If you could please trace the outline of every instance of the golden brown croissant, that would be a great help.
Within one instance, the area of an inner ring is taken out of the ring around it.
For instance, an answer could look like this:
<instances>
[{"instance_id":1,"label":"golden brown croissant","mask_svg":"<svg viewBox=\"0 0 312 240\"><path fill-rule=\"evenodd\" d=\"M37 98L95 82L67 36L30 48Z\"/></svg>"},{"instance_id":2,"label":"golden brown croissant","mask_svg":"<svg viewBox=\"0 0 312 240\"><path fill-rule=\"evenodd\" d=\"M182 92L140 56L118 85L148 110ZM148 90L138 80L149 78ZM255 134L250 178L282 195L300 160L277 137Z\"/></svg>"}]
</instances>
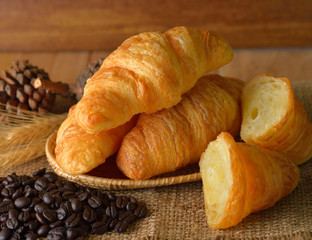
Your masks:
<instances>
[{"instance_id":1,"label":"golden brown croissant","mask_svg":"<svg viewBox=\"0 0 312 240\"><path fill-rule=\"evenodd\" d=\"M106 58L101 67L92 78L88 80L84 90L84 96L77 105L76 118L79 125L88 132L96 132L113 128L126 122L134 115L141 112L150 113L176 105L181 99L181 95L194 86L196 82L204 73L218 68L231 61L233 54L232 50L227 41L214 32L193 30L185 27L176 27L164 33L156 32L141 33L128 39L115 51Z\"/></svg>"},{"instance_id":2,"label":"golden brown croissant","mask_svg":"<svg viewBox=\"0 0 312 240\"><path fill-rule=\"evenodd\" d=\"M230 134L224 132L219 135L215 141L209 143L207 150L203 153L199 164L203 185L206 214L209 226L216 229L225 228L237 225L242 219L251 213L271 207L282 198L291 193L294 188L298 185L300 174L299 168L292 161L281 154L276 152L245 143L240 142L236 143Z\"/></svg>"},{"instance_id":3,"label":"golden brown croissant","mask_svg":"<svg viewBox=\"0 0 312 240\"><path fill-rule=\"evenodd\" d=\"M267 74L262 74L257 76L246 84L243 91L242 98L242 117L241 136L244 141L269 149L279 152L292 160L297 164L301 164L312 157L312 123L307 118L307 114L302 104L294 96L290 81L286 78L277 78Z\"/></svg>"},{"instance_id":4,"label":"golden brown croissant","mask_svg":"<svg viewBox=\"0 0 312 240\"><path fill-rule=\"evenodd\" d=\"M206 148L209 142L215 139L221 131L229 131L235 136L239 130L241 119L240 111L237 101L227 92L219 87L212 81L213 77L202 77L191 90L183 95L180 103L172 108L162 110L152 114L141 114L137 124L124 138L116 159L117 166L128 177L134 179L146 179L159 174L172 171L192 163L198 162L201 154ZM241 81L241 85L235 83L231 87L240 91L243 85ZM224 78L218 80L227 81L229 86L234 81L231 79Z\"/></svg>"},{"instance_id":5,"label":"golden brown croissant","mask_svg":"<svg viewBox=\"0 0 312 240\"><path fill-rule=\"evenodd\" d=\"M87 172L105 162L106 158L115 153L118 149L125 134L130 131L136 122L136 116L126 123L118 127L108 131L104 131L94 134L87 133L79 126L75 120L75 105L70 110L67 118L62 124L58 131L55 150L56 160L57 164L61 167L63 171L69 174L81 174Z\"/></svg>"}]
</instances>

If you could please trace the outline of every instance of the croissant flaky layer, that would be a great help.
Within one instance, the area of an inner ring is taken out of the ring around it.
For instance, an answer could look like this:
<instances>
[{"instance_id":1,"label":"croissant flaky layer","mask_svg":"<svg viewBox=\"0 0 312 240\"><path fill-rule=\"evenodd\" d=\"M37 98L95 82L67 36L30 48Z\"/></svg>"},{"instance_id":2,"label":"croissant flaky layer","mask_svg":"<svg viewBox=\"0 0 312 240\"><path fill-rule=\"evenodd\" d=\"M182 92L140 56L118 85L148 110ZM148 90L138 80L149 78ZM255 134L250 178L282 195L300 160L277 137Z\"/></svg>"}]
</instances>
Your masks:
<instances>
[{"instance_id":1,"label":"croissant flaky layer","mask_svg":"<svg viewBox=\"0 0 312 240\"><path fill-rule=\"evenodd\" d=\"M125 134L130 131L136 122L136 116L126 123L118 127L108 131L104 131L94 134L87 133L79 126L75 120L75 106L73 106L69 112L68 116L62 124L58 131L55 150L56 160L57 164L61 167L63 171L69 174L80 174L85 173L105 162L106 158L117 152L118 149Z\"/></svg>"},{"instance_id":2,"label":"croissant flaky layer","mask_svg":"<svg viewBox=\"0 0 312 240\"><path fill-rule=\"evenodd\" d=\"M210 143L207 149L202 155L199 163L203 186L206 214L209 226L216 229L225 228L237 225L242 219L251 213L271 207L279 200L292 192L299 182L300 172L296 164L281 154L277 152L261 148L260 147L240 142L236 143L233 138L229 133L224 132L219 135L216 140Z\"/></svg>"},{"instance_id":3,"label":"croissant flaky layer","mask_svg":"<svg viewBox=\"0 0 312 240\"><path fill-rule=\"evenodd\" d=\"M134 179L146 179L159 174L173 171L188 164L198 162L201 154L206 148L209 142L215 139L221 131L229 131L235 136L239 130L241 120L240 109L237 100L233 97L225 90L216 84L228 86L228 88L237 93L241 91L243 86L243 81L213 75L201 78L195 86L188 92L183 95L180 103L172 108L162 110L152 114L141 114L137 124L124 138L122 144L118 153L116 163L120 170L128 177Z\"/></svg>"},{"instance_id":4,"label":"croissant flaky layer","mask_svg":"<svg viewBox=\"0 0 312 240\"><path fill-rule=\"evenodd\" d=\"M244 141L269 149L279 152L292 160L297 164L301 164L312 157L312 124L307 118L307 114L302 104L294 96L290 81L286 78L280 78L274 77L268 74L262 74L257 76L245 85L242 96L242 115L243 117L241 129L241 136Z\"/></svg>"},{"instance_id":5,"label":"croissant flaky layer","mask_svg":"<svg viewBox=\"0 0 312 240\"><path fill-rule=\"evenodd\" d=\"M164 33L156 32L141 33L126 40L121 46L105 59L100 69L87 83L84 90L84 96L77 105L76 118L79 125L88 132L98 132L116 127L126 122L134 115L141 112L152 113L165 108L169 108L177 104L181 99L181 95L194 86L197 81L204 73L218 68L228 63L233 58L233 52L228 42L216 33L207 31L199 31L183 27L176 27Z\"/></svg>"}]
</instances>

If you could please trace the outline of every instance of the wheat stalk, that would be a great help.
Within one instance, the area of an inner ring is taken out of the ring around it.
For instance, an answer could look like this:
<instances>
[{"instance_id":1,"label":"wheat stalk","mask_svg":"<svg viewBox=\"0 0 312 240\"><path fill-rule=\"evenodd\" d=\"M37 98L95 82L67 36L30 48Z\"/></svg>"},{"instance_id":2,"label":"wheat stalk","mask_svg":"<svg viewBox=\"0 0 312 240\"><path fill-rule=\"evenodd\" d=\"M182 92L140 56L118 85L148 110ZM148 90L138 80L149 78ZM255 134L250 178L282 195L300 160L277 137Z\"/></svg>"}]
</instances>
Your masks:
<instances>
[{"instance_id":1,"label":"wheat stalk","mask_svg":"<svg viewBox=\"0 0 312 240\"><path fill-rule=\"evenodd\" d=\"M48 138L54 131L58 129L60 125L66 117L68 113L62 114L46 114L42 115L29 111L23 111L23 115L15 115L17 114L0 109L0 115L6 121L0 121L0 167L5 170L9 168L32 160L44 155L45 144Z\"/></svg>"}]
</instances>

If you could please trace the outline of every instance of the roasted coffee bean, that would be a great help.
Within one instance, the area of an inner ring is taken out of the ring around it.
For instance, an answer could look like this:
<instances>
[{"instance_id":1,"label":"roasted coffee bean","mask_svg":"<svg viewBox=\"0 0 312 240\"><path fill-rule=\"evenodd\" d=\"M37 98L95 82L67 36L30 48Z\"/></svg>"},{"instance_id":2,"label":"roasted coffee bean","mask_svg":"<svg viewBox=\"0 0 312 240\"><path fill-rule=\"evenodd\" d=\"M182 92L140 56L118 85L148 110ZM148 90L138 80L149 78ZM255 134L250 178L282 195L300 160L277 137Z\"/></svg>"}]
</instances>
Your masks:
<instances>
[{"instance_id":1,"label":"roasted coffee bean","mask_svg":"<svg viewBox=\"0 0 312 240\"><path fill-rule=\"evenodd\" d=\"M98 234L102 234L106 232L107 231L107 227L106 223L99 221L92 224L92 233ZM118 223L118 220L117 221Z\"/></svg>"},{"instance_id":2,"label":"roasted coffee bean","mask_svg":"<svg viewBox=\"0 0 312 240\"><path fill-rule=\"evenodd\" d=\"M111 206L110 206L106 208L106 215L112 218L116 218L118 214L118 212L116 208L117 207Z\"/></svg>"},{"instance_id":3,"label":"roasted coffee bean","mask_svg":"<svg viewBox=\"0 0 312 240\"><path fill-rule=\"evenodd\" d=\"M28 179L23 182L22 183L23 186L28 186L26 185L30 186L33 186L36 180L35 178L30 178Z\"/></svg>"},{"instance_id":4,"label":"roasted coffee bean","mask_svg":"<svg viewBox=\"0 0 312 240\"><path fill-rule=\"evenodd\" d=\"M15 206L18 208L27 208L31 203L31 199L27 197L21 197L17 198L14 202Z\"/></svg>"},{"instance_id":5,"label":"roasted coffee bean","mask_svg":"<svg viewBox=\"0 0 312 240\"><path fill-rule=\"evenodd\" d=\"M46 168L43 168L39 170L32 173L34 174L31 174L35 177L36 176L43 176L45 174L46 170Z\"/></svg>"},{"instance_id":6,"label":"roasted coffee bean","mask_svg":"<svg viewBox=\"0 0 312 240\"><path fill-rule=\"evenodd\" d=\"M43 175L43 176L48 179L48 180L50 183L54 183L58 178L58 176L53 172L48 172Z\"/></svg>"},{"instance_id":7,"label":"roasted coffee bean","mask_svg":"<svg viewBox=\"0 0 312 240\"><path fill-rule=\"evenodd\" d=\"M79 226L79 224L81 220L81 213L72 213L65 221L65 225L68 227L76 227L78 224Z\"/></svg>"},{"instance_id":8,"label":"roasted coffee bean","mask_svg":"<svg viewBox=\"0 0 312 240\"><path fill-rule=\"evenodd\" d=\"M33 220L29 222L28 227L31 231L37 231L38 227L39 229L40 224L37 220Z\"/></svg>"},{"instance_id":9,"label":"roasted coffee bean","mask_svg":"<svg viewBox=\"0 0 312 240\"><path fill-rule=\"evenodd\" d=\"M113 218L110 218L107 223L106 225L110 228L108 229L114 229L114 228L118 222L119 222L117 218L111 219Z\"/></svg>"},{"instance_id":10,"label":"roasted coffee bean","mask_svg":"<svg viewBox=\"0 0 312 240\"><path fill-rule=\"evenodd\" d=\"M24 233L25 229L25 227L24 226L20 226L14 231L20 234Z\"/></svg>"},{"instance_id":11,"label":"roasted coffee bean","mask_svg":"<svg viewBox=\"0 0 312 240\"><path fill-rule=\"evenodd\" d=\"M125 218L124 219L123 221L125 221L130 224L130 223L134 222L137 218L134 213L131 212L131 214Z\"/></svg>"},{"instance_id":12,"label":"roasted coffee bean","mask_svg":"<svg viewBox=\"0 0 312 240\"><path fill-rule=\"evenodd\" d=\"M17 228L19 225L18 220L15 218L8 218L6 222L6 226L10 229L12 230Z\"/></svg>"},{"instance_id":13,"label":"roasted coffee bean","mask_svg":"<svg viewBox=\"0 0 312 240\"><path fill-rule=\"evenodd\" d=\"M63 227L59 227L55 228L49 231L48 235L47 236L48 240L61 240L65 238L65 228Z\"/></svg>"},{"instance_id":14,"label":"roasted coffee bean","mask_svg":"<svg viewBox=\"0 0 312 240\"><path fill-rule=\"evenodd\" d=\"M4 199L0 204L0 213L8 212L9 209L14 208L14 205L10 199Z\"/></svg>"},{"instance_id":15,"label":"roasted coffee bean","mask_svg":"<svg viewBox=\"0 0 312 240\"><path fill-rule=\"evenodd\" d=\"M83 205L81 201L79 199L75 198L71 199L70 200L72 209L74 212L78 212L82 210L83 209Z\"/></svg>"},{"instance_id":16,"label":"roasted coffee bean","mask_svg":"<svg viewBox=\"0 0 312 240\"><path fill-rule=\"evenodd\" d=\"M34 184L35 189L39 191L40 192L45 190L48 186L48 182L43 179L45 178L41 178L37 180Z\"/></svg>"},{"instance_id":17,"label":"roasted coffee bean","mask_svg":"<svg viewBox=\"0 0 312 240\"><path fill-rule=\"evenodd\" d=\"M102 217L100 216L104 216L106 213L106 209L101 207L102 208L99 208L95 209L96 213L99 219L100 218Z\"/></svg>"},{"instance_id":18,"label":"roasted coffee bean","mask_svg":"<svg viewBox=\"0 0 312 240\"><path fill-rule=\"evenodd\" d=\"M35 213L36 212L40 212L41 214L44 210L49 208L45 203L41 202L37 204L34 206Z\"/></svg>"},{"instance_id":19,"label":"roasted coffee bean","mask_svg":"<svg viewBox=\"0 0 312 240\"><path fill-rule=\"evenodd\" d=\"M41 202L41 199L37 197L36 197L34 198L33 198L31 203L29 207L33 208L35 206Z\"/></svg>"},{"instance_id":20,"label":"roasted coffee bean","mask_svg":"<svg viewBox=\"0 0 312 240\"><path fill-rule=\"evenodd\" d=\"M128 202L126 206L126 210L130 211L134 211L136 209L137 205L134 203L130 201L131 202Z\"/></svg>"},{"instance_id":21,"label":"roasted coffee bean","mask_svg":"<svg viewBox=\"0 0 312 240\"><path fill-rule=\"evenodd\" d=\"M56 211L52 209L45 209L43 212L43 214L44 218L50 222L51 224L51 222L55 222L57 219Z\"/></svg>"},{"instance_id":22,"label":"roasted coffee bean","mask_svg":"<svg viewBox=\"0 0 312 240\"><path fill-rule=\"evenodd\" d=\"M14 208L10 209L9 208L8 214L8 218L18 218L19 213L18 210L17 210Z\"/></svg>"},{"instance_id":23,"label":"roasted coffee bean","mask_svg":"<svg viewBox=\"0 0 312 240\"><path fill-rule=\"evenodd\" d=\"M140 205L135 209L134 214L139 218L144 218L147 214L147 209L145 205Z\"/></svg>"},{"instance_id":24,"label":"roasted coffee bean","mask_svg":"<svg viewBox=\"0 0 312 240\"><path fill-rule=\"evenodd\" d=\"M57 217L59 220L63 220L63 219L67 218L68 214L69 215L65 208L64 207L60 207L60 208L56 210Z\"/></svg>"},{"instance_id":25,"label":"roasted coffee bean","mask_svg":"<svg viewBox=\"0 0 312 240\"><path fill-rule=\"evenodd\" d=\"M54 199L53 195L51 193L47 192L46 191L43 195L43 199L42 199L45 204L50 205L53 203Z\"/></svg>"},{"instance_id":26,"label":"roasted coffee bean","mask_svg":"<svg viewBox=\"0 0 312 240\"><path fill-rule=\"evenodd\" d=\"M18 181L17 176L14 174L9 175L7 176L7 180L9 183L16 182Z\"/></svg>"},{"instance_id":27,"label":"roasted coffee bean","mask_svg":"<svg viewBox=\"0 0 312 240\"><path fill-rule=\"evenodd\" d=\"M0 235L0 240L5 240L9 238L10 234L10 229L6 228L5 228L1 230Z\"/></svg>"},{"instance_id":28,"label":"roasted coffee bean","mask_svg":"<svg viewBox=\"0 0 312 240\"><path fill-rule=\"evenodd\" d=\"M7 188L6 186L1 192L1 195L6 198L11 198L11 197L14 193L15 192L14 188L10 187Z\"/></svg>"},{"instance_id":29,"label":"roasted coffee bean","mask_svg":"<svg viewBox=\"0 0 312 240\"><path fill-rule=\"evenodd\" d=\"M49 183L48 188L47 186L46 191L51 193L51 191L57 189L57 186L53 183Z\"/></svg>"},{"instance_id":30,"label":"roasted coffee bean","mask_svg":"<svg viewBox=\"0 0 312 240\"><path fill-rule=\"evenodd\" d=\"M31 198L37 196L38 192L37 190L33 188L28 185L26 187L25 185L24 191L24 195L25 197L29 197Z\"/></svg>"},{"instance_id":31,"label":"roasted coffee bean","mask_svg":"<svg viewBox=\"0 0 312 240\"><path fill-rule=\"evenodd\" d=\"M23 196L23 192L22 188L20 188L16 190L12 195L12 199L15 200L18 198Z\"/></svg>"},{"instance_id":32,"label":"roasted coffee bean","mask_svg":"<svg viewBox=\"0 0 312 240\"><path fill-rule=\"evenodd\" d=\"M83 218L86 222L91 223L95 221L96 221L97 217L96 211L93 209L89 207L85 207L83 213Z\"/></svg>"},{"instance_id":33,"label":"roasted coffee bean","mask_svg":"<svg viewBox=\"0 0 312 240\"><path fill-rule=\"evenodd\" d=\"M8 183L5 187L7 188L11 188L16 189L20 187L21 187L21 183L17 182L10 182L12 183Z\"/></svg>"},{"instance_id":34,"label":"roasted coffee bean","mask_svg":"<svg viewBox=\"0 0 312 240\"><path fill-rule=\"evenodd\" d=\"M66 238L69 240L74 240L78 238L79 237L86 237L88 236L88 232L82 229L78 228L68 228L66 231Z\"/></svg>"},{"instance_id":35,"label":"roasted coffee bean","mask_svg":"<svg viewBox=\"0 0 312 240\"><path fill-rule=\"evenodd\" d=\"M114 230L115 231L120 233L121 232L125 232L127 229L129 225L129 222L128 222L124 220L125 221L119 222L115 225Z\"/></svg>"},{"instance_id":36,"label":"roasted coffee bean","mask_svg":"<svg viewBox=\"0 0 312 240\"><path fill-rule=\"evenodd\" d=\"M39 220L37 221L43 225L46 225L47 224L47 220L45 218L42 213L38 212L36 212L36 216L35 214L37 220Z\"/></svg>"},{"instance_id":37,"label":"roasted coffee bean","mask_svg":"<svg viewBox=\"0 0 312 240\"><path fill-rule=\"evenodd\" d=\"M66 182L63 186L67 191L76 192L78 189L74 183L72 182Z\"/></svg>"},{"instance_id":38,"label":"roasted coffee bean","mask_svg":"<svg viewBox=\"0 0 312 240\"><path fill-rule=\"evenodd\" d=\"M118 198L117 196L116 203L117 207L121 209L125 209L129 201L129 198L124 196L119 196Z\"/></svg>"},{"instance_id":39,"label":"roasted coffee bean","mask_svg":"<svg viewBox=\"0 0 312 240\"><path fill-rule=\"evenodd\" d=\"M27 211L19 213L18 218L19 221L22 222L26 222L30 220L30 213Z\"/></svg>"},{"instance_id":40,"label":"roasted coffee bean","mask_svg":"<svg viewBox=\"0 0 312 240\"><path fill-rule=\"evenodd\" d=\"M64 183L62 179L59 179L55 181L55 183L58 188L63 187Z\"/></svg>"},{"instance_id":41,"label":"roasted coffee bean","mask_svg":"<svg viewBox=\"0 0 312 240\"><path fill-rule=\"evenodd\" d=\"M88 232L90 229L90 225L86 223L83 221L81 221L77 227L84 230Z\"/></svg>"},{"instance_id":42,"label":"roasted coffee bean","mask_svg":"<svg viewBox=\"0 0 312 240\"><path fill-rule=\"evenodd\" d=\"M123 220L130 215L133 214L131 211L126 211L120 214L119 215L118 219L120 220L118 221L122 221Z\"/></svg>"},{"instance_id":43,"label":"roasted coffee bean","mask_svg":"<svg viewBox=\"0 0 312 240\"><path fill-rule=\"evenodd\" d=\"M49 231L50 231L50 227L47 225L43 225L39 227L37 231L37 234L41 237L46 237Z\"/></svg>"},{"instance_id":44,"label":"roasted coffee bean","mask_svg":"<svg viewBox=\"0 0 312 240\"><path fill-rule=\"evenodd\" d=\"M39 237L38 234L32 233L28 233L25 235L26 239L27 240L35 240Z\"/></svg>"},{"instance_id":45,"label":"roasted coffee bean","mask_svg":"<svg viewBox=\"0 0 312 240\"><path fill-rule=\"evenodd\" d=\"M54 195L54 203L53 204L54 208L59 208L61 204L63 199L58 195Z\"/></svg>"},{"instance_id":46,"label":"roasted coffee bean","mask_svg":"<svg viewBox=\"0 0 312 240\"><path fill-rule=\"evenodd\" d=\"M107 193L108 198L110 201L114 201L118 198L114 195L116 194L109 192L111 193Z\"/></svg>"},{"instance_id":47,"label":"roasted coffee bean","mask_svg":"<svg viewBox=\"0 0 312 240\"><path fill-rule=\"evenodd\" d=\"M88 203L92 208L96 208L100 207L102 203L101 199L97 196L92 196L88 199Z\"/></svg>"},{"instance_id":48,"label":"roasted coffee bean","mask_svg":"<svg viewBox=\"0 0 312 240\"><path fill-rule=\"evenodd\" d=\"M0 216L0 222L5 222L8 218L8 213L2 213Z\"/></svg>"},{"instance_id":49,"label":"roasted coffee bean","mask_svg":"<svg viewBox=\"0 0 312 240\"><path fill-rule=\"evenodd\" d=\"M76 196L74 192L70 191L65 191L64 193L63 191L62 197L63 199L68 200L72 198L75 198Z\"/></svg>"},{"instance_id":50,"label":"roasted coffee bean","mask_svg":"<svg viewBox=\"0 0 312 240\"><path fill-rule=\"evenodd\" d=\"M63 222L59 220L55 222L50 224L51 225L49 225L51 229L61 226L63 223Z\"/></svg>"},{"instance_id":51,"label":"roasted coffee bean","mask_svg":"<svg viewBox=\"0 0 312 240\"><path fill-rule=\"evenodd\" d=\"M22 239L21 234L17 232L13 232L12 237L11 235L10 240L18 240Z\"/></svg>"},{"instance_id":52,"label":"roasted coffee bean","mask_svg":"<svg viewBox=\"0 0 312 240\"><path fill-rule=\"evenodd\" d=\"M0 192L4 189L5 185L2 183L0 183Z\"/></svg>"},{"instance_id":53,"label":"roasted coffee bean","mask_svg":"<svg viewBox=\"0 0 312 240\"><path fill-rule=\"evenodd\" d=\"M89 198L90 194L85 191L79 191L77 192L76 193L76 197L82 202Z\"/></svg>"},{"instance_id":54,"label":"roasted coffee bean","mask_svg":"<svg viewBox=\"0 0 312 240\"><path fill-rule=\"evenodd\" d=\"M60 194L60 191L57 189L51 189L53 190L49 191L52 195L59 194Z\"/></svg>"}]
</instances>

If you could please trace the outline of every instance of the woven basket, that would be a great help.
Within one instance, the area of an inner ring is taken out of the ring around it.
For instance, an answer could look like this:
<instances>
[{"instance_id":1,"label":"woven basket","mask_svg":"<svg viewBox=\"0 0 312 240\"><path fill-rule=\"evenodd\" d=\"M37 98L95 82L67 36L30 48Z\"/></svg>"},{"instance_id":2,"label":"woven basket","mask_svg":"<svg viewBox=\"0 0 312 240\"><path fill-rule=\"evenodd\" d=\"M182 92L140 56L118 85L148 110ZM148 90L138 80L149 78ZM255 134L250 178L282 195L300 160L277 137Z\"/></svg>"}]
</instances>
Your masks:
<instances>
[{"instance_id":1,"label":"woven basket","mask_svg":"<svg viewBox=\"0 0 312 240\"><path fill-rule=\"evenodd\" d=\"M55 160L55 153L54 153L56 137L57 131L48 138L45 149L47 158L50 165L57 174L71 181L87 186L100 189L112 189L116 190L121 189L130 189L145 188L154 187L165 186L184 183L197 181L201 179L199 171L198 165L191 165L177 171L164 175L146 180L135 180L119 178L109 178L94 176L88 174L76 175L71 175L64 172L58 165ZM92 172L98 172L101 170L96 170ZM104 163L101 167L105 167Z\"/></svg>"}]
</instances>

